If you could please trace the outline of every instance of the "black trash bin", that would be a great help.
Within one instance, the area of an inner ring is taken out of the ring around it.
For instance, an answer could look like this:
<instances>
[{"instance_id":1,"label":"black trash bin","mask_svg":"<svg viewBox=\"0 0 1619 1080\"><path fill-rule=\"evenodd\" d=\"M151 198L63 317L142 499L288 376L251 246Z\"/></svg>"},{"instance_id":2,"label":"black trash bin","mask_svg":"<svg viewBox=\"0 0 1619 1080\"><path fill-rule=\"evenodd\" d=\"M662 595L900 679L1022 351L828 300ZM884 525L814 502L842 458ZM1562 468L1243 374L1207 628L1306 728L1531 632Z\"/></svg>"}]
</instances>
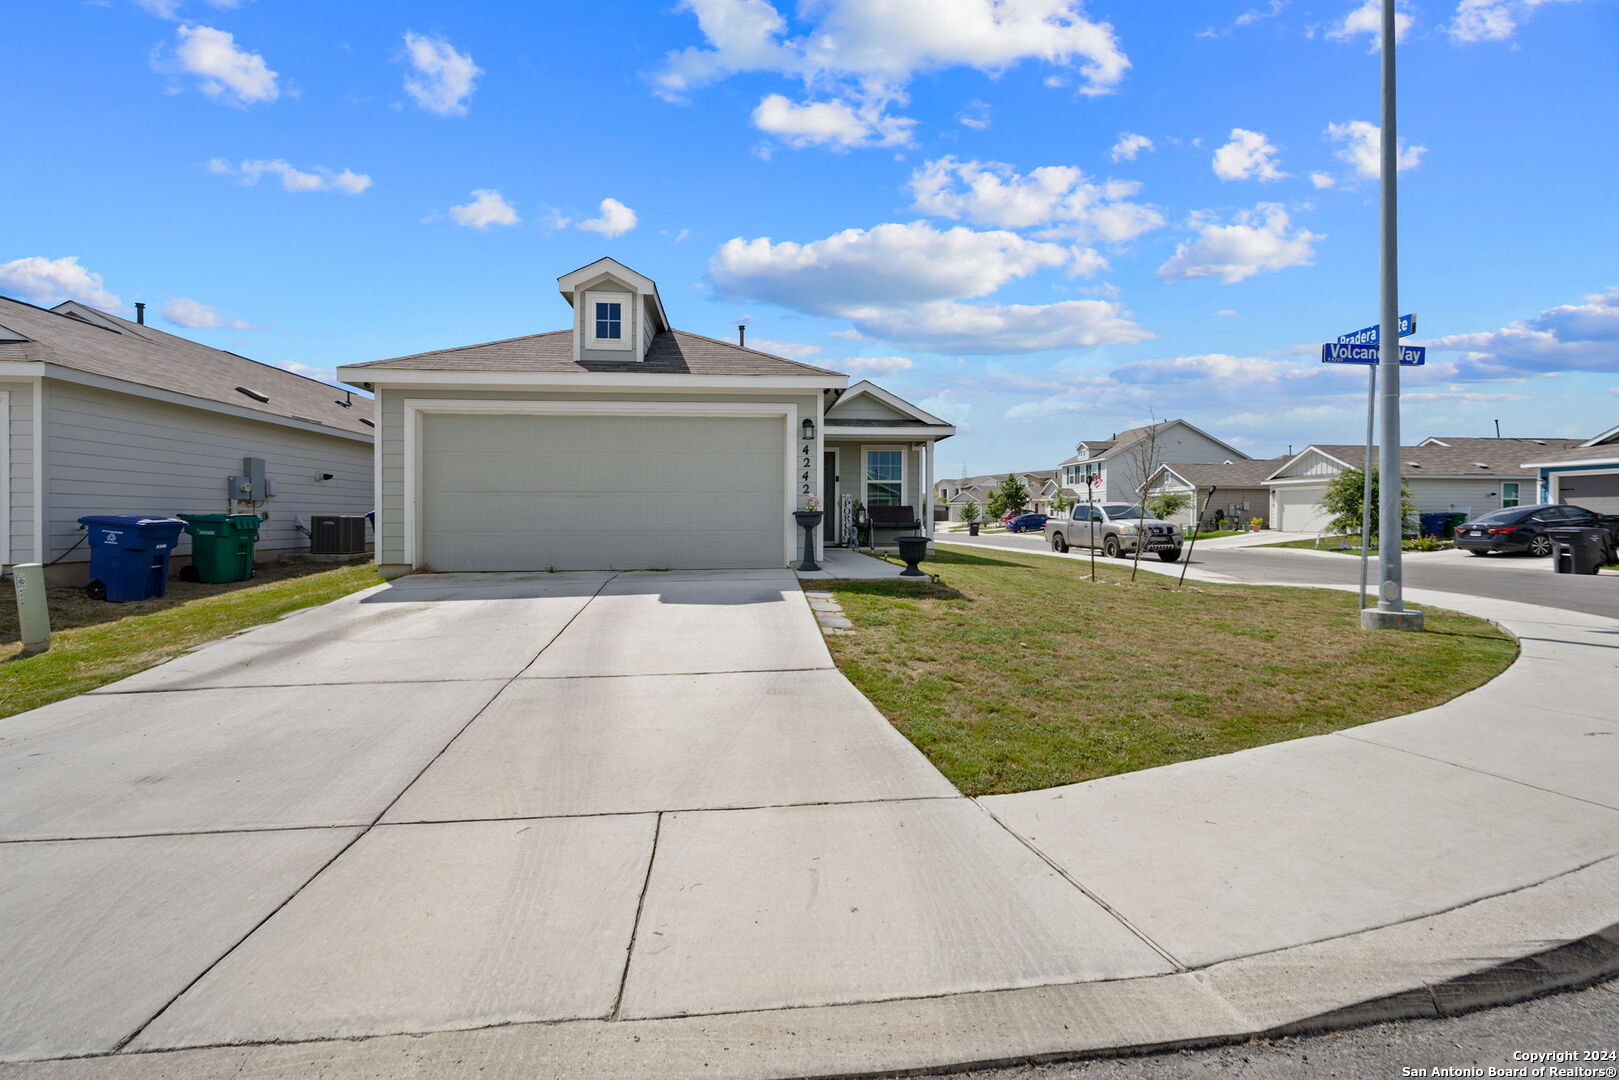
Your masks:
<instances>
[{"instance_id":1,"label":"black trash bin","mask_svg":"<svg viewBox=\"0 0 1619 1080\"><path fill-rule=\"evenodd\" d=\"M1554 545L1555 570L1559 573L1595 575L1603 565L1614 561L1613 536L1605 527L1563 527L1545 530Z\"/></svg>"}]
</instances>

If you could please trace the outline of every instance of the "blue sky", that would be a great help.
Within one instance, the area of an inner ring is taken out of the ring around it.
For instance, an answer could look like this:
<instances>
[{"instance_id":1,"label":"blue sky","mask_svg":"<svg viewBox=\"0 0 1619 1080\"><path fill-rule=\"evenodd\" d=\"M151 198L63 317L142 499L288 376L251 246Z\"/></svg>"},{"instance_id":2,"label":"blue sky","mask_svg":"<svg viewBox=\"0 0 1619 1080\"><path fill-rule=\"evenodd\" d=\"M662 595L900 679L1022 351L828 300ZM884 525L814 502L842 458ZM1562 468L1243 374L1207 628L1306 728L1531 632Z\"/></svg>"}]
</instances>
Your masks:
<instances>
[{"instance_id":1,"label":"blue sky","mask_svg":"<svg viewBox=\"0 0 1619 1080\"><path fill-rule=\"evenodd\" d=\"M676 326L727 339L746 320L750 343L871 378L963 425L942 451L944 472L1051 467L1076 443L1157 417L1182 416L1256 455L1360 436L1365 376L1318 364L1318 342L1376 320L1376 72L1376 0L1292 0L1143 4L1109 0L703 0L580 4L229 0L12 0L7 7L9 85L0 107L11 155L0 184L0 292L47 304L69 297L126 311L145 300L153 324L269 362L328 376L333 366L558 328L569 318L554 278L606 253L656 279ZM1427 0L1402 7L1402 310L1416 311L1430 366L1407 374L1406 433L1544 435L1587 436L1619 421L1619 215L1614 214L1619 8L1609 0Z\"/></svg>"}]
</instances>

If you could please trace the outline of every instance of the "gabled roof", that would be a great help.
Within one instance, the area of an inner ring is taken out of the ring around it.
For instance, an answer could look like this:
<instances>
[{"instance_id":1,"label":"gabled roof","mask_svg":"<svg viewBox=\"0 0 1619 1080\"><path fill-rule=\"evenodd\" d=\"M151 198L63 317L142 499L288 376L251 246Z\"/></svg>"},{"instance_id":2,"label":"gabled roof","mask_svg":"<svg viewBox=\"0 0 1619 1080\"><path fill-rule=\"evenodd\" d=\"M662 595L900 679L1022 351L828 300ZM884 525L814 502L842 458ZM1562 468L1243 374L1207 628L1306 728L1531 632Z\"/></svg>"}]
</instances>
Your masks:
<instances>
[{"instance_id":1,"label":"gabled roof","mask_svg":"<svg viewBox=\"0 0 1619 1080\"><path fill-rule=\"evenodd\" d=\"M1619 425L1616 425L1579 444L1582 447L1594 447L1619 441Z\"/></svg>"},{"instance_id":2,"label":"gabled roof","mask_svg":"<svg viewBox=\"0 0 1619 1080\"><path fill-rule=\"evenodd\" d=\"M278 420L292 420L371 437L372 401L342 388L208 346L73 301L50 310L0 295L0 325L12 332L12 340L0 340L0 361L37 362L263 414ZM237 387L248 389L266 400L244 394Z\"/></svg>"},{"instance_id":3,"label":"gabled roof","mask_svg":"<svg viewBox=\"0 0 1619 1080\"><path fill-rule=\"evenodd\" d=\"M671 329L655 282L610 257L604 257L557 278L559 290L571 307L575 305L577 289L604 275L609 275L634 287L639 293L648 297L658 321L657 330Z\"/></svg>"},{"instance_id":4,"label":"gabled roof","mask_svg":"<svg viewBox=\"0 0 1619 1080\"><path fill-rule=\"evenodd\" d=\"M1534 473L1521 462L1526 455L1525 446L1538 444L1575 446L1577 439L1506 439L1461 437L1401 448L1402 475L1409 479L1424 477L1529 479ZM1365 444L1312 444L1274 470L1266 479L1272 479L1312 451L1323 454L1346 468L1357 467L1364 460Z\"/></svg>"},{"instance_id":5,"label":"gabled roof","mask_svg":"<svg viewBox=\"0 0 1619 1080\"><path fill-rule=\"evenodd\" d=\"M1523 464L1524 469L1537 469L1552 466L1570 464L1591 464L1619 461L1619 444L1610 443L1595 445L1585 445L1563 449L1540 456Z\"/></svg>"},{"instance_id":6,"label":"gabled roof","mask_svg":"<svg viewBox=\"0 0 1619 1080\"><path fill-rule=\"evenodd\" d=\"M1267 459L1245 459L1219 463L1171 463L1161 466L1148 481L1149 486L1162 473L1172 473L1190 486L1198 488L1214 486L1224 489L1237 488L1257 488L1286 460L1284 455Z\"/></svg>"},{"instance_id":7,"label":"gabled roof","mask_svg":"<svg viewBox=\"0 0 1619 1080\"><path fill-rule=\"evenodd\" d=\"M679 330L659 331L644 360L574 361L572 328L346 366L347 370L372 368L426 371L675 374L751 376L836 376L840 373Z\"/></svg>"},{"instance_id":8,"label":"gabled roof","mask_svg":"<svg viewBox=\"0 0 1619 1080\"><path fill-rule=\"evenodd\" d=\"M846 389L824 415L827 426L922 426L945 429L954 434L955 429L953 425L867 380L863 380ZM872 397L898 416L892 421L881 418L842 418L835 415L840 408L863 396Z\"/></svg>"},{"instance_id":9,"label":"gabled roof","mask_svg":"<svg viewBox=\"0 0 1619 1080\"><path fill-rule=\"evenodd\" d=\"M1081 458L1076 455L1060 463L1059 467L1074 464L1103 461L1109 457L1140 442L1154 434L1178 425L1186 428L1224 448L1232 459L1246 459L1250 456L1183 419L1173 419L1130 429L1114 434L1110 440L1079 440L1090 451L1087 457Z\"/></svg>"}]
</instances>

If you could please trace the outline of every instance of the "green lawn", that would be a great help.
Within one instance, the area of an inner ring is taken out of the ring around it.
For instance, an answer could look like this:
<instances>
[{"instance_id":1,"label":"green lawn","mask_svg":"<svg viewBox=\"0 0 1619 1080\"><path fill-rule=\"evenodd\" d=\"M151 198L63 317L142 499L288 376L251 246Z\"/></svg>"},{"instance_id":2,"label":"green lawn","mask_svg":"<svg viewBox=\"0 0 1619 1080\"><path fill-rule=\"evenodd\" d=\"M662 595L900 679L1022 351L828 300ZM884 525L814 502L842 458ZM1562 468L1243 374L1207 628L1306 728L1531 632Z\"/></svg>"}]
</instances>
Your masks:
<instances>
[{"instance_id":1,"label":"green lawn","mask_svg":"<svg viewBox=\"0 0 1619 1080\"><path fill-rule=\"evenodd\" d=\"M1230 529L1228 530L1209 530L1195 533L1195 539L1202 540L1215 539L1249 533L1252 530L1240 529ZM1188 540L1194 538L1194 534L1186 534Z\"/></svg>"},{"instance_id":2,"label":"green lawn","mask_svg":"<svg viewBox=\"0 0 1619 1080\"><path fill-rule=\"evenodd\" d=\"M269 621L294 610L324 603L380 582L371 564L327 569L292 563L266 565L251 582L215 585L170 581L164 598L118 604L89 600L78 587L48 589L53 624L52 649L30 658L19 657L15 601L9 579L0 591L0 718L83 693L145 669L203 643Z\"/></svg>"},{"instance_id":3,"label":"green lawn","mask_svg":"<svg viewBox=\"0 0 1619 1080\"><path fill-rule=\"evenodd\" d=\"M1359 544L1359 534L1348 536L1326 536L1315 539L1307 539L1261 545L1257 547L1308 549L1327 551L1358 556L1362 553ZM1410 552L1419 552L1423 550L1416 539L1407 539L1403 544L1403 550ZM1430 547L1426 550L1449 550L1452 546L1449 541L1440 541L1439 546ZM1375 544L1370 550L1375 553L1378 549Z\"/></svg>"},{"instance_id":4,"label":"green lawn","mask_svg":"<svg viewBox=\"0 0 1619 1080\"><path fill-rule=\"evenodd\" d=\"M938 584L879 581L828 583L856 631L827 639L840 668L957 786L970 795L1029 790L1146 768L1336 730L1429 707L1486 682L1514 659L1517 645L1485 621L1429 609L1423 634L1360 631L1354 594L1323 590L1193 584L1177 590L1172 579L1146 573L1132 585L1124 562L1103 561L1092 584L1088 562L998 551L987 555L940 549L925 566L942 579Z\"/></svg>"}]
</instances>

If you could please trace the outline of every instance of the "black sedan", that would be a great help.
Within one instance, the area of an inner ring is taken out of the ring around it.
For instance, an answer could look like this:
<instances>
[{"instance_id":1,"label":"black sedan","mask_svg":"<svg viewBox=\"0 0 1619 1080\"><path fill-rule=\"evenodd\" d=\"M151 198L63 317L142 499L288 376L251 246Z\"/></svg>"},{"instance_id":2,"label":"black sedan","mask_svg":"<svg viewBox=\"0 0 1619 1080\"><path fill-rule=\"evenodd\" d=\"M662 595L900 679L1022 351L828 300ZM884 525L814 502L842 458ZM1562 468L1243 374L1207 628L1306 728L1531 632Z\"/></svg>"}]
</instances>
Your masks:
<instances>
[{"instance_id":1,"label":"black sedan","mask_svg":"<svg viewBox=\"0 0 1619 1080\"><path fill-rule=\"evenodd\" d=\"M1561 504L1545 504L1500 509L1463 523L1455 528L1454 543L1457 548L1479 556L1490 553L1523 552L1539 557L1551 555L1554 545L1546 530L1551 528L1597 526L1613 530L1613 519L1576 506Z\"/></svg>"}]
</instances>

